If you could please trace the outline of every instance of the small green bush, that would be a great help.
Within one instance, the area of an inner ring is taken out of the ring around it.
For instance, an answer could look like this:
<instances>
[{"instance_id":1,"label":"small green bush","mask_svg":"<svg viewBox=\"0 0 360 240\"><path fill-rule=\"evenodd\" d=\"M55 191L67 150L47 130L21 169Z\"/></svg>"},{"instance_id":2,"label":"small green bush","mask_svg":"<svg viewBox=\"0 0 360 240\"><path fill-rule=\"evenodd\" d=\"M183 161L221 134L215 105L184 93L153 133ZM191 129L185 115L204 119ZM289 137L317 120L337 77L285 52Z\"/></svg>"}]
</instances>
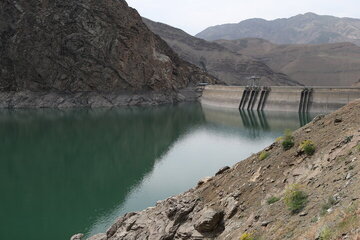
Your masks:
<instances>
[{"instance_id":1,"label":"small green bush","mask_svg":"<svg viewBox=\"0 0 360 240\"><path fill-rule=\"evenodd\" d=\"M240 236L240 240L255 240L255 237L254 239L253 234L249 233L245 233Z\"/></svg>"},{"instance_id":2,"label":"small green bush","mask_svg":"<svg viewBox=\"0 0 360 240\"><path fill-rule=\"evenodd\" d=\"M295 185L292 185L286 190L284 198L284 201L288 208L292 213L293 214L299 213L302 209L303 210L307 203L308 196L307 195L304 191L300 190L303 188L299 185L297 184L293 184Z\"/></svg>"},{"instance_id":3,"label":"small green bush","mask_svg":"<svg viewBox=\"0 0 360 240\"><path fill-rule=\"evenodd\" d=\"M356 147L357 151L360 152L360 145L359 143Z\"/></svg>"},{"instance_id":4,"label":"small green bush","mask_svg":"<svg viewBox=\"0 0 360 240\"><path fill-rule=\"evenodd\" d=\"M330 240L332 236L332 232L330 228L328 227L324 227L326 228L323 228L320 234L319 239L320 240Z\"/></svg>"},{"instance_id":5,"label":"small green bush","mask_svg":"<svg viewBox=\"0 0 360 240\"><path fill-rule=\"evenodd\" d=\"M329 209L336 204L336 200L332 197L329 197L326 203L322 205L322 206L321 210L320 215L323 216L327 213L328 209Z\"/></svg>"},{"instance_id":6,"label":"small green bush","mask_svg":"<svg viewBox=\"0 0 360 240\"><path fill-rule=\"evenodd\" d=\"M261 161L267 158L270 154L268 152L264 151L260 153L262 154L259 155L259 160L261 160Z\"/></svg>"},{"instance_id":7,"label":"small green bush","mask_svg":"<svg viewBox=\"0 0 360 240\"><path fill-rule=\"evenodd\" d=\"M305 152L306 154L310 156L314 154L316 149L315 144L310 140L304 140L300 145L301 150Z\"/></svg>"},{"instance_id":8,"label":"small green bush","mask_svg":"<svg viewBox=\"0 0 360 240\"><path fill-rule=\"evenodd\" d=\"M282 145L284 150L288 150L292 148L293 147L295 143L294 142L294 137L292 136L292 132L289 130L285 130L284 137L283 135Z\"/></svg>"},{"instance_id":9,"label":"small green bush","mask_svg":"<svg viewBox=\"0 0 360 240\"><path fill-rule=\"evenodd\" d=\"M273 197L275 196L271 197L268 199L267 198L267 203L270 205L280 200L280 198L278 197Z\"/></svg>"}]
</instances>

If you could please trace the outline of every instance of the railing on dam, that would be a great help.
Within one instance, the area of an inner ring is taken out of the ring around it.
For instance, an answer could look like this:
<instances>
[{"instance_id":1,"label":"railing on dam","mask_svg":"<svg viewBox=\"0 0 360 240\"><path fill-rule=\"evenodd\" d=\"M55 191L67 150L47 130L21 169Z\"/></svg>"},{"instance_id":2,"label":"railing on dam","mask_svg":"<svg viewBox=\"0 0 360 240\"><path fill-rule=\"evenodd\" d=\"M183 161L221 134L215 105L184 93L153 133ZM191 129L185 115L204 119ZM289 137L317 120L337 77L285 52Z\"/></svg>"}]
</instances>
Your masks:
<instances>
[{"instance_id":1,"label":"railing on dam","mask_svg":"<svg viewBox=\"0 0 360 240\"><path fill-rule=\"evenodd\" d=\"M201 100L202 104L215 107L224 108L245 110L274 111L322 112L328 112L333 111L360 97L360 88L340 87L333 88L333 87L290 87L286 86L260 87L221 86L217 85L211 85L205 87Z\"/></svg>"}]
</instances>

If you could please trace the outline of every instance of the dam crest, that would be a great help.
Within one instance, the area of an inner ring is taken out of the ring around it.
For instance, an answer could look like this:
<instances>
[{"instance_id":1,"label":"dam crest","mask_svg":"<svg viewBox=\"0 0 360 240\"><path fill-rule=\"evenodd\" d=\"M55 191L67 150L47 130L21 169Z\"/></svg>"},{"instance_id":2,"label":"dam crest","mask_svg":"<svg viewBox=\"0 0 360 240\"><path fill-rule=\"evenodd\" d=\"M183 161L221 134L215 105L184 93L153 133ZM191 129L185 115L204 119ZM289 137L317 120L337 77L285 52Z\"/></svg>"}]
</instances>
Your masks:
<instances>
[{"instance_id":1,"label":"dam crest","mask_svg":"<svg viewBox=\"0 0 360 240\"><path fill-rule=\"evenodd\" d=\"M340 108L352 101L360 98L360 88L344 87L329 87L277 86L266 87L250 86L235 86L209 85L204 88L204 90L201 99L202 106L226 109L253 110L262 111L269 111L312 112L330 112Z\"/></svg>"}]
</instances>

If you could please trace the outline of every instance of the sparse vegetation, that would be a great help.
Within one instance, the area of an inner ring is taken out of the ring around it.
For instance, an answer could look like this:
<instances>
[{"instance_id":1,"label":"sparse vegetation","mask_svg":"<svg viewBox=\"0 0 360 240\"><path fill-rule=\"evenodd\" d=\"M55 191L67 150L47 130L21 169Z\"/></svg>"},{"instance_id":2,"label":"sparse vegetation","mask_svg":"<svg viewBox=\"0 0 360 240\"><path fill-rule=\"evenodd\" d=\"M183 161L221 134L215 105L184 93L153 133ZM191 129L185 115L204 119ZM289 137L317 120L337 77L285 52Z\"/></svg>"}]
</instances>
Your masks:
<instances>
[{"instance_id":1,"label":"sparse vegetation","mask_svg":"<svg viewBox=\"0 0 360 240\"><path fill-rule=\"evenodd\" d=\"M346 136L343 141L344 144L346 144L352 141L353 137L354 136Z\"/></svg>"},{"instance_id":2,"label":"sparse vegetation","mask_svg":"<svg viewBox=\"0 0 360 240\"><path fill-rule=\"evenodd\" d=\"M359 143L356 147L357 151L360 152L360 145Z\"/></svg>"},{"instance_id":3,"label":"sparse vegetation","mask_svg":"<svg viewBox=\"0 0 360 240\"><path fill-rule=\"evenodd\" d=\"M252 235L254 234L248 233L244 233L240 236L240 240L255 240L254 236Z\"/></svg>"},{"instance_id":4,"label":"sparse vegetation","mask_svg":"<svg viewBox=\"0 0 360 240\"><path fill-rule=\"evenodd\" d=\"M330 228L328 227L324 227L321 232L319 238L319 240L330 240L332 236L332 232Z\"/></svg>"},{"instance_id":5,"label":"sparse vegetation","mask_svg":"<svg viewBox=\"0 0 360 240\"><path fill-rule=\"evenodd\" d=\"M264 151L260 153L262 154L259 155L259 160L261 160L261 161L267 158L270 154L268 152Z\"/></svg>"},{"instance_id":6,"label":"sparse vegetation","mask_svg":"<svg viewBox=\"0 0 360 240\"><path fill-rule=\"evenodd\" d=\"M330 208L336 204L336 200L332 197L329 197L326 203L323 205L322 206L321 210L320 215L323 216L327 213Z\"/></svg>"},{"instance_id":7,"label":"sparse vegetation","mask_svg":"<svg viewBox=\"0 0 360 240\"><path fill-rule=\"evenodd\" d=\"M302 186L297 184L293 184L295 185L292 185L286 190L284 198L284 201L288 208L291 212L293 214L299 213L302 209L303 210L307 203L308 196L307 195L303 190L302 192Z\"/></svg>"},{"instance_id":8,"label":"sparse vegetation","mask_svg":"<svg viewBox=\"0 0 360 240\"><path fill-rule=\"evenodd\" d=\"M274 203L279 201L281 199L278 197L272 196L274 197L271 197L267 199L267 203L270 205Z\"/></svg>"},{"instance_id":9,"label":"sparse vegetation","mask_svg":"<svg viewBox=\"0 0 360 240\"><path fill-rule=\"evenodd\" d=\"M304 140L300 145L301 150L305 152L305 154L309 155L310 156L314 154L316 149L315 144L310 140Z\"/></svg>"},{"instance_id":10,"label":"sparse vegetation","mask_svg":"<svg viewBox=\"0 0 360 240\"><path fill-rule=\"evenodd\" d=\"M281 137L277 137L275 140L275 142L282 142L283 140L283 136L279 136Z\"/></svg>"},{"instance_id":11,"label":"sparse vegetation","mask_svg":"<svg viewBox=\"0 0 360 240\"><path fill-rule=\"evenodd\" d=\"M317 216L316 216L312 218L311 221L313 223L315 223L319 220Z\"/></svg>"},{"instance_id":12,"label":"sparse vegetation","mask_svg":"<svg viewBox=\"0 0 360 240\"><path fill-rule=\"evenodd\" d=\"M294 137L292 136L292 132L289 130L285 130L284 135L282 139L282 146L284 150L288 150L292 148L293 147L295 143L294 142Z\"/></svg>"}]
</instances>

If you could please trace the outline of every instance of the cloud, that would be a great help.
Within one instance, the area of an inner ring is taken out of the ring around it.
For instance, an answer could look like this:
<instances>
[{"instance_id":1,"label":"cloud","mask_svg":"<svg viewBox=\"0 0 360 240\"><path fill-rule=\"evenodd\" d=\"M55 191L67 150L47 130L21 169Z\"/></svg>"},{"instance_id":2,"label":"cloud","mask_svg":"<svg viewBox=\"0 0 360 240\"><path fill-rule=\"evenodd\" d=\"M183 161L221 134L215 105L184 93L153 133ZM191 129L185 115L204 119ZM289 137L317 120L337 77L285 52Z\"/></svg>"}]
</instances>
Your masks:
<instances>
[{"instance_id":1,"label":"cloud","mask_svg":"<svg viewBox=\"0 0 360 240\"><path fill-rule=\"evenodd\" d=\"M299 14L309 12L313 12L318 14L331 15L342 17L349 17L360 18L360 0L304 0L300 1L288 0L224 0L221 1L217 0L127 0L128 4L138 10L141 15L155 21L163 22L172 26L180 28L193 35L201 31L210 26L228 23L235 23L250 18L262 18L270 20L272 19L290 17Z\"/></svg>"}]
</instances>

